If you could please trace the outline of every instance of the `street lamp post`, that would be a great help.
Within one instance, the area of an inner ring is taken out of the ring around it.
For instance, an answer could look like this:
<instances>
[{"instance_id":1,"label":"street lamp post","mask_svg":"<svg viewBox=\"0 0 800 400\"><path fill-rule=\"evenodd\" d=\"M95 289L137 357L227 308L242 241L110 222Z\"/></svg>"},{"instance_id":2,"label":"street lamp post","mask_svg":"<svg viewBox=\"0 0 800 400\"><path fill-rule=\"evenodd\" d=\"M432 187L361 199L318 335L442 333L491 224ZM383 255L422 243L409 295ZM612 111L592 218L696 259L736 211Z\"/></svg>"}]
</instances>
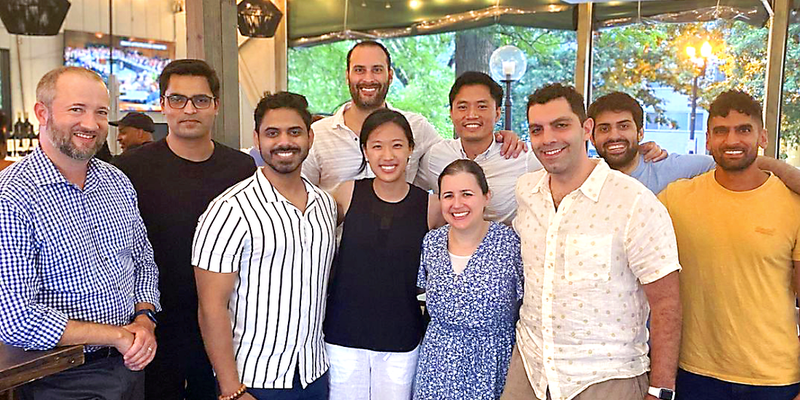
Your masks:
<instances>
[{"instance_id":1,"label":"street lamp post","mask_svg":"<svg viewBox=\"0 0 800 400\"><path fill-rule=\"evenodd\" d=\"M690 154L697 154L697 142L695 132L697 100L698 96L698 84L699 78L704 76L707 68L708 60L712 54L712 48L709 42L706 42L701 46L700 55L698 56L695 48L689 45L686 50L693 63L699 68L694 75L693 79L689 135L690 145L691 149L689 150Z\"/></svg>"},{"instance_id":2,"label":"street lamp post","mask_svg":"<svg viewBox=\"0 0 800 400\"><path fill-rule=\"evenodd\" d=\"M493 78L502 82L505 84L504 130L512 130L511 105L511 98L512 82L519 80L524 75L527 65L527 60L525 55L521 50L514 46L510 45L506 45L495 50L490 57L490 72Z\"/></svg>"}]
</instances>

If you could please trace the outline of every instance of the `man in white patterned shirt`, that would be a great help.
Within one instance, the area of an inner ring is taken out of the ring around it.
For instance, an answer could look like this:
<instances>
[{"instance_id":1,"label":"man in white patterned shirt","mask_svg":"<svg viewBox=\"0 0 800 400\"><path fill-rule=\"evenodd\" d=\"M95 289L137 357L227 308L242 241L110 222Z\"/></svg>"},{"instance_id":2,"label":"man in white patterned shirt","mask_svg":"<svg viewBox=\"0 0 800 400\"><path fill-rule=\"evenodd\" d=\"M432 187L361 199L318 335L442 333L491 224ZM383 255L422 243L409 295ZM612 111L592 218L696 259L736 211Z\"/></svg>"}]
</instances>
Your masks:
<instances>
[{"instance_id":1,"label":"man in white patterned shirt","mask_svg":"<svg viewBox=\"0 0 800 400\"><path fill-rule=\"evenodd\" d=\"M580 400L609 399L620 400L673 399L680 339L681 317L678 284L679 265L674 233L669 216L652 192L632 178L611 169L603 160L588 159L585 143L592 133L593 121L587 118L582 97L571 87L554 84L541 88L528 98L528 116L532 147L545 170L523 175L517 183L516 194L519 207L514 226L521 238L525 277L525 292L517 330L517 346L513 354L503 400L526 399ZM652 312L651 329L652 365L648 356L648 331L646 323L650 308ZM647 368L651 371L648 388Z\"/></svg>"}]
</instances>

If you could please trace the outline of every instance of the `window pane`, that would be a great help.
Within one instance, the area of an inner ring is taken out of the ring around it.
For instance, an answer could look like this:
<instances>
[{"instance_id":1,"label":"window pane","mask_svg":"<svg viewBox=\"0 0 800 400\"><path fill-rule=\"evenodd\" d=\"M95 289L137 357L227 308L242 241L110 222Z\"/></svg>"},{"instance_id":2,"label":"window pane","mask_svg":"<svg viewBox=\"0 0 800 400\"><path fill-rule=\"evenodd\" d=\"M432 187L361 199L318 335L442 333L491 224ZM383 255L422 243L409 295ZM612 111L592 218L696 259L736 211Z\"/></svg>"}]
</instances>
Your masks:
<instances>
[{"instance_id":1,"label":"window pane","mask_svg":"<svg viewBox=\"0 0 800 400\"><path fill-rule=\"evenodd\" d=\"M435 126L441 136L449 138L454 134L449 115L449 91L455 79L456 71L477 70L488 72L488 61L493 50L509 43L520 48L529 57L526 74L512 86L512 128L523 138L527 138L527 120L526 109L527 97L537 88L552 81L573 84L577 45L575 32L496 25L458 32L381 40L391 53L394 78L386 99L393 107L422 114ZM356 42L345 41L302 48L290 48L289 53L289 90L307 96L312 113L331 114L351 98L344 79L346 68L346 53ZM502 127L502 116L497 127Z\"/></svg>"},{"instance_id":2,"label":"window pane","mask_svg":"<svg viewBox=\"0 0 800 400\"><path fill-rule=\"evenodd\" d=\"M780 157L785 158L787 162L795 166L800 166L800 151L797 150L800 143L800 73L797 66L800 61L800 24L794 23L789 26L784 74L781 115L781 121L779 143Z\"/></svg>"},{"instance_id":3,"label":"window pane","mask_svg":"<svg viewBox=\"0 0 800 400\"><path fill-rule=\"evenodd\" d=\"M662 23L637 24L599 30L594 37L593 99L613 91L622 91L636 98L649 115L645 127L645 141L653 140L671 153L705 152L705 111L715 97L724 91L732 89L744 90L763 102L763 86L768 32L766 28L755 27L739 21L718 20L710 22L672 24ZM687 47L694 46L698 55L702 44L707 41L712 47L712 54L703 67L703 63L694 64L687 53ZM693 142L690 121L693 86L697 76L697 103Z\"/></svg>"}]
</instances>

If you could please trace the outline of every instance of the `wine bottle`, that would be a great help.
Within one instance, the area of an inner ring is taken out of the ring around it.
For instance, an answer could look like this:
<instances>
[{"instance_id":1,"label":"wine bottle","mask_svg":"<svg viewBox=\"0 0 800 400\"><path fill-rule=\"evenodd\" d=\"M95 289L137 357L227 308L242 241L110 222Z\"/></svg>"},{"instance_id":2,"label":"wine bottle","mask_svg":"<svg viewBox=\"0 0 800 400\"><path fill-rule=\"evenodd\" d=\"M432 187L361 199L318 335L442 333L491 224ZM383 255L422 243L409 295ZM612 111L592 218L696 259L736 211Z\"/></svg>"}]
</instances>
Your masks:
<instances>
[{"instance_id":1,"label":"wine bottle","mask_svg":"<svg viewBox=\"0 0 800 400\"><path fill-rule=\"evenodd\" d=\"M23 134L21 140L22 141L23 155L29 154L32 150L32 139L33 127L29 120L28 112L25 112L24 115L23 130Z\"/></svg>"},{"instance_id":2,"label":"wine bottle","mask_svg":"<svg viewBox=\"0 0 800 400\"><path fill-rule=\"evenodd\" d=\"M17 121L14 125L14 128L11 140L13 149L12 153L14 157L20 157L20 143L19 141L22 134L24 128L24 124L22 120L22 113L18 111L18 117Z\"/></svg>"}]
</instances>

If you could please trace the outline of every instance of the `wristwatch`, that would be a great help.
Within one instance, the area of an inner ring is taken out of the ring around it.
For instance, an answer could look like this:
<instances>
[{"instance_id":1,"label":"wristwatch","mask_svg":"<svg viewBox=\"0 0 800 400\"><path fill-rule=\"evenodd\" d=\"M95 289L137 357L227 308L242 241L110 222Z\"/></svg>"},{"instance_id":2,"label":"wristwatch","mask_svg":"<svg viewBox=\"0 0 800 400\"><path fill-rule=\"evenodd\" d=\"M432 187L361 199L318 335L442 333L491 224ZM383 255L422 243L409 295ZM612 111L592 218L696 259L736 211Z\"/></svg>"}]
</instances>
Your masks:
<instances>
[{"instance_id":1,"label":"wristwatch","mask_svg":"<svg viewBox=\"0 0 800 400\"><path fill-rule=\"evenodd\" d=\"M652 386L648 388L648 394L653 396L658 399L663 400L675 400L675 391L671 389L663 388L657 388Z\"/></svg>"},{"instance_id":2,"label":"wristwatch","mask_svg":"<svg viewBox=\"0 0 800 400\"><path fill-rule=\"evenodd\" d=\"M154 325L158 325L157 318L156 320L155 312L149 309L145 308L135 312L132 316L131 318L131 322L132 322L140 315L144 315L153 322Z\"/></svg>"}]
</instances>

